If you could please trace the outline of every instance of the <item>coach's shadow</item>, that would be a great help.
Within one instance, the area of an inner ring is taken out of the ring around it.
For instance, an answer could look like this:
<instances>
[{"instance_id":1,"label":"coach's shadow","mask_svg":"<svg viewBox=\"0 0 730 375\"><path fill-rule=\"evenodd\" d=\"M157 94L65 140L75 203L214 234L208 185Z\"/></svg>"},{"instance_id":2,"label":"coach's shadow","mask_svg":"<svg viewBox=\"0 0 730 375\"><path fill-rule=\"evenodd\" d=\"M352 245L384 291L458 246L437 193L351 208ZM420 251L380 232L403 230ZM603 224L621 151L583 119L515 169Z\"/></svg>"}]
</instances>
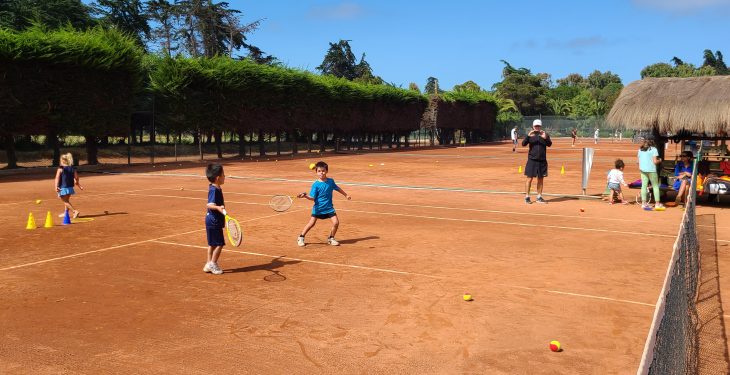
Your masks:
<instances>
[{"instance_id":1,"label":"coach's shadow","mask_svg":"<svg viewBox=\"0 0 730 375\"><path fill-rule=\"evenodd\" d=\"M378 236L366 236L368 237L354 238L346 239L342 239L338 241L341 244L351 244L358 243L358 242L371 240L380 239L380 237Z\"/></svg>"},{"instance_id":2,"label":"coach's shadow","mask_svg":"<svg viewBox=\"0 0 730 375\"><path fill-rule=\"evenodd\" d=\"M301 263L301 261L297 260L281 260L281 258L286 256L281 256L271 260L269 263L250 266L232 269L228 270L224 270L224 273L228 273L249 272L263 270L272 272L276 274L280 274L277 269L290 265Z\"/></svg>"}]
</instances>

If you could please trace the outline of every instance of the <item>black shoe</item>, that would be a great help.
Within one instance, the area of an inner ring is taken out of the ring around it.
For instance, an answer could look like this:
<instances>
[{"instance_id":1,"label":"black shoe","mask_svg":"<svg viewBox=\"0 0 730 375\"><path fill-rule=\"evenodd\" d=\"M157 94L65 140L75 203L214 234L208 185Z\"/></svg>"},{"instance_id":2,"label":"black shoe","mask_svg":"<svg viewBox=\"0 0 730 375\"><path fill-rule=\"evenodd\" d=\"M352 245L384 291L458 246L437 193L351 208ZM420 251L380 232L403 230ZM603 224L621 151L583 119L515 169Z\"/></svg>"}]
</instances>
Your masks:
<instances>
[{"instance_id":1,"label":"black shoe","mask_svg":"<svg viewBox=\"0 0 730 375\"><path fill-rule=\"evenodd\" d=\"M538 203L545 204L549 203L541 197L538 197L536 201Z\"/></svg>"},{"instance_id":2,"label":"black shoe","mask_svg":"<svg viewBox=\"0 0 730 375\"><path fill-rule=\"evenodd\" d=\"M526 204L530 204L533 202L531 202L529 197L525 197L525 202Z\"/></svg>"}]
</instances>

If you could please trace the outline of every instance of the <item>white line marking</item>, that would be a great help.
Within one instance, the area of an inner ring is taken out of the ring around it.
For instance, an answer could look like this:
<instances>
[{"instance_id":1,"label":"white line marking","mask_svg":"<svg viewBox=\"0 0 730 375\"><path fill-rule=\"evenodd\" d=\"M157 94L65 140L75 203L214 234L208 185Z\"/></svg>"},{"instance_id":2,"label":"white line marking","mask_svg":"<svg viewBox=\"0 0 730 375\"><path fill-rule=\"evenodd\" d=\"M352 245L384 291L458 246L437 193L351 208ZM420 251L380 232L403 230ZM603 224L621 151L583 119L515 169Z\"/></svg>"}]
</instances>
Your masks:
<instances>
[{"instance_id":1,"label":"white line marking","mask_svg":"<svg viewBox=\"0 0 730 375\"><path fill-rule=\"evenodd\" d=\"M352 212L361 213L381 215L420 218L437 220L456 221L464 222L485 223L520 226L549 228L598 232L624 234L657 237L664 237L673 238L677 235L647 233L626 231L619 231L603 229L587 228L561 226L521 223L488 220L466 219L461 219L429 216L381 212L365 211L346 209L338 209L338 211Z\"/></svg>"},{"instance_id":2,"label":"white line marking","mask_svg":"<svg viewBox=\"0 0 730 375\"><path fill-rule=\"evenodd\" d=\"M263 257L284 259L316 264L357 269L395 274L419 276L433 279L444 280L450 280L454 278L450 277L444 277L418 273L380 268L347 264L319 261L284 256L225 249L223 251ZM503 284L491 284L509 288L513 288L577 297L596 299L606 301L640 305L653 307L656 305L647 303L592 295L551 290L536 288ZM207 247L203 246L156 240L152 242L178 246L201 249L207 249Z\"/></svg>"},{"instance_id":3,"label":"white line marking","mask_svg":"<svg viewBox=\"0 0 730 375\"><path fill-rule=\"evenodd\" d=\"M310 260L298 258L274 255L227 249L224 248L223 252L231 252L250 255L274 258L293 260L309 263L343 267L373 271L407 275L414 275L437 279L446 279L442 277L404 271L400 271L381 268L344 264L320 261ZM155 240L153 242L179 246L189 247L193 248L208 249L205 246L193 245Z\"/></svg>"},{"instance_id":4,"label":"white line marking","mask_svg":"<svg viewBox=\"0 0 730 375\"><path fill-rule=\"evenodd\" d=\"M109 195L118 194L122 194L134 192L146 191L155 190L160 190L157 188L150 188L146 189L140 189L118 192L112 192L91 194L87 193L83 194L77 194L73 199L82 199L88 197L92 197ZM31 204L35 205L35 200L31 200L27 201L12 202L4 203L0 203L0 206L8 205L27 204ZM58 197L51 198L45 198L46 200L51 199L58 199Z\"/></svg>"},{"instance_id":5,"label":"white line marking","mask_svg":"<svg viewBox=\"0 0 730 375\"><path fill-rule=\"evenodd\" d=\"M169 235L151 239L145 240L94 250L72 254L60 257L52 258L34 262L1 268L0 271L4 271L9 270L27 267L29 266L51 262L66 259L78 257L89 254L104 252L112 250L136 245L149 242L154 242L163 239L198 232L204 231L205 229L196 230ZM272 217L299 211L297 210L291 210L286 212L245 220L242 222L248 222Z\"/></svg>"}]
</instances>

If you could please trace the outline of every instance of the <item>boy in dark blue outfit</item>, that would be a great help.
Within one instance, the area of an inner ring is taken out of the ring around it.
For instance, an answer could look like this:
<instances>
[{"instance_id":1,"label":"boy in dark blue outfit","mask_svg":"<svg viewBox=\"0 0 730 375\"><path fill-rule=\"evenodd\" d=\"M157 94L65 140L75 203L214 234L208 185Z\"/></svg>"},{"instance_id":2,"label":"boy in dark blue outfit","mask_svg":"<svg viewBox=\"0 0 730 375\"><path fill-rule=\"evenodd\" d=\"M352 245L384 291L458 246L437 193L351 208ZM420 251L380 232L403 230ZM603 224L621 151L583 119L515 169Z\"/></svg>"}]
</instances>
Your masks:
<instances>
[{"instance_id":1,"label":"boy in dark blue outfit","mask_svg":"<svg viewBox=\"0 0 730 375\"><path fill-rule=\"evenodd\" d=\"M221 186L225 180L225 176L222 165L217 164L209 164L206 169L206 176L210 183L208 193L207 208L207 212L205 220L208 245L207 261L202 271L218 275L223 273L218 264L218 260L225 242L223 233L223 229L225 225L225 213L224 200Z\"/></svg>"}]
</instances>

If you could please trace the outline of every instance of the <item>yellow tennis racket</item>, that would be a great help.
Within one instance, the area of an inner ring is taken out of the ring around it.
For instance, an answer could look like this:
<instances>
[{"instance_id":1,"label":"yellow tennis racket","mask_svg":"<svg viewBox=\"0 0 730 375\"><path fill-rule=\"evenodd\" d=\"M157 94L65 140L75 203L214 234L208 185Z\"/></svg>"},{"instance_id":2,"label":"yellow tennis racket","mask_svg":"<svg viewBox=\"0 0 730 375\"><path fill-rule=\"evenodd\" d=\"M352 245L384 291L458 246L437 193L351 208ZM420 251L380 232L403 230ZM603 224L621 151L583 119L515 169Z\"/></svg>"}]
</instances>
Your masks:
<instances>
[{"instance_id":1,"label":"yellow tennis racket","mask_svg":"<svg viewBox=\"0 0 730 375\"><path fill-rule=\"evenodd\" d=\"M241 245L243 238L243 234L239 223L236 219L232 217L227 214L226 210L222 210L225 216L225 224L229 241L231 245L237 247Z\"/></svg>"}]
</instances>

